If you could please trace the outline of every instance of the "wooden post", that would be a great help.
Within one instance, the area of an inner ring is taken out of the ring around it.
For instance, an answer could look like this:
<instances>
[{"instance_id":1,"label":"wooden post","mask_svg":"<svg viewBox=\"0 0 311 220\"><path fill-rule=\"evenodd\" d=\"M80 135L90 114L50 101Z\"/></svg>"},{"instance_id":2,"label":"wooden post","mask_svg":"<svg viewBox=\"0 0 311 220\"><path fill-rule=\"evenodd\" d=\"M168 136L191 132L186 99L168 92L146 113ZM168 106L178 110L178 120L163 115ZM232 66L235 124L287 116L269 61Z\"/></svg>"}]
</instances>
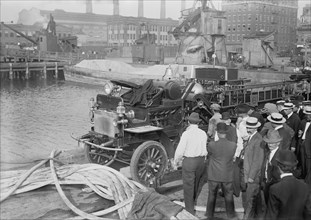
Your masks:
<instances>
[{"instance_id":1,"label":"wooden post","mask_svg":"<svg viewBox=\"0 0 311 220\"><path fill-rule=\"evenodd\" d=\"M9 79L12 80L13 78L13 72L12 67L12 63L9 63Z\"/></svg>"},{"instance_id":2,"label":"wooden post","mask_svg":"<svg viewBox=\"0 0 311 220\"><path fill-rule=\"evenodd\" d=\"M29 64L27 61L26 65L26 69L25 78L28 79L29 79Z\"/></svg>"},{"instance_id":3,"label":"wooden post","mask_svg":"<svg viewBox=\"0 0 311 220\"><path fill-rule=\"evenodd\" d=\"M46 62L44 62L43 74L43 78L46 79L47 77L47 69Z\"/></svg>"},{"instance_id":4,"label":"wooden post","mask_svg":"<svg viewBox=\"0 0 311 220\"><path fill-rule=\"evenodd\" d=\"M55 79L58 79L58 62L55 62Z\"/></svg>"}]
</instances>

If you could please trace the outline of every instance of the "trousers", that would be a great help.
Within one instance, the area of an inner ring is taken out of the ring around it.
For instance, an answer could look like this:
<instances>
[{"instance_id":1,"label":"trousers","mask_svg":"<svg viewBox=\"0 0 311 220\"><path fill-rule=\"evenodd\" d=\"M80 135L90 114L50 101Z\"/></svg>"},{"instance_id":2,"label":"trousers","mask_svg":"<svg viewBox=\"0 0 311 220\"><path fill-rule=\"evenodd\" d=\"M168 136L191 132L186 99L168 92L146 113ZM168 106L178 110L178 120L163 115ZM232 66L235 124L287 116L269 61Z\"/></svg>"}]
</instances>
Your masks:
<instances>
[{"instance_id":1,"label":"trousers","mask_svg":"<svg viewBox=\"0 0 311 220\"><path fill-rule=\"evenodd\" d=\"M195 214L194 209L194 202L198 196L198 190L200 181L203 175L205 162L205 157L187 157L183 159L182 166L182 171L183 189L184 195L185 209L189 212L194 215Z\"/></svg>"},{"instance_id":2,"label":"trousers","mask_svg":"<svg viewBox=\"0 0 311 220\"><path fill-rule=\"evenodd\" d=\"M231 182L222 182L208 181L209 191L207 204L206 211L206 216L211 219L214 215L217 193L220 186L224 194L225 204L227 217L230 219L236 216L235 212L233 194L233 183Z\"/></svg>"}]
</instances>

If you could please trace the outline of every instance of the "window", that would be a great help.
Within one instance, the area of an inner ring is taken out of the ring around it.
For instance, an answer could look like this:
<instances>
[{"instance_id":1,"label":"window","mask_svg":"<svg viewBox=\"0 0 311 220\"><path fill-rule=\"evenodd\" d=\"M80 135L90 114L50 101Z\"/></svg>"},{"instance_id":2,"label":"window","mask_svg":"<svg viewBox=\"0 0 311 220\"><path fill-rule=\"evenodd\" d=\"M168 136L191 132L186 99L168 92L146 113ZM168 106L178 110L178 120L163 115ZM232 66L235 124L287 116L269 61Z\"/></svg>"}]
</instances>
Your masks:
<instances>
[{"instance_id":1,"label":"window","mask_svg":"<svg viewBox=\"0 0 311 220\"><path fill-rule=\"evenodd\" d=\"M230 41L231 41L231 35L227 35L227 40Z\"/></svg>"},{"instance_id":2,"label":"window","mask_svg":"<svg viewBox=\"0 0 311 220\"><path fill-rule=\"evenodd\" d=\"M14 33L11 32L10 35L10 37L14 37Z\"/></svg>"},{"instance_id":3,"label":"window","mask_svg":"<svg viewBox=\"0 0 311 220\"><path fill-rule=\"evenodd\" d=\"M230 24L227 29L228 32L232 31L231 30Z\"/></svg>"},{"instance_id":4,"label":"window","mask_svg":"<svg viewBox=\"0 0 311 220\"><path fill-rule=\"evenodd\" d=\"M244 33L246 26L244 23L242 26L242 30Z\"/></svg>"},{"instance_id":5,"label":"window","mask_svg":"<svg viewBox=\"0 0 311 220\"><path fill-rule=\"evenodd\" d=\"M218 19L218 32L221 32L222 28L222 20L220 19Z\"/></svg>"},{"instance_id":6,"label":"window","mask_svg":"<svg viewBox=\"0 0 311 220\"><path fill-rule=\"evenodd\" d=\"M237 31L236 30L235 24L232 29L233 32Z\"/></svg>"},{"instance_id":7,"label":"window","mask_svg":"<svg viewBox=\"0 0 311 220\"><path fill-rule=\"evenodd\" d=\"M248 20L251 20L252 17L251 14L248 14Z\"/></svg>"}]
</instances>

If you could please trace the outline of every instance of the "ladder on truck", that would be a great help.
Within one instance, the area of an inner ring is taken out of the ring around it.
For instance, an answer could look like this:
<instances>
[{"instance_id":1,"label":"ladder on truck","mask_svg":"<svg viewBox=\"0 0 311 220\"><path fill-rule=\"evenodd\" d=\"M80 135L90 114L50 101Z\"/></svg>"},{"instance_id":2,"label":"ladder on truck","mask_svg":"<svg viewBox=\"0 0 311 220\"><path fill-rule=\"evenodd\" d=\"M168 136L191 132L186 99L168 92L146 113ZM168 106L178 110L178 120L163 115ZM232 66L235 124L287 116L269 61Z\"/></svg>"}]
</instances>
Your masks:
<instances>
[{"instance_id":1,"label":"ladder on truck","mask_svg":"<svg viewBox=\"0 0 311 220\"><path fill-rule=\"evenodd\" d=\"M259 106L260 104L278 100L282 99L288 96L294 95L294 89L295 82L291 81L284 81L282 82L271 83L261 84L249 85L245 85L241 88L230 89L228 90L224 90L222 94L222 102L221 104L223 108L229 108L234 107L239 104L244 103L253 106Z\"/></svg>"}]
</instances>

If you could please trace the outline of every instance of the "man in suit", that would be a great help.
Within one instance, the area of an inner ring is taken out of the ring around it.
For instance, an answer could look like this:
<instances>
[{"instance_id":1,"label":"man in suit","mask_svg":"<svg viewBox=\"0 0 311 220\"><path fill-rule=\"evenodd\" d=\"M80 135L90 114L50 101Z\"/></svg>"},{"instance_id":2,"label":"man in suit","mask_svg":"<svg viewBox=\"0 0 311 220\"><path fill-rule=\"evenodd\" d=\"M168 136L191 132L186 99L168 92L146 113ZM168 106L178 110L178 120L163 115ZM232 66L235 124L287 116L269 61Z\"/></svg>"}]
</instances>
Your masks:
<instances>
[{"instance_id":1,"label":"man in suit","mask_svg":"<svg viewBox=\"0 0 311 220\"><path fill-rule=\"evenodd\" d=\"M265 136L269 130L274 129L272 130L277 130L282 138L282 142L280 143L280 147L283 149L288 149L289 151L290 147L291 141L294 135L294 131L289 126L285 124L286 120L280 113L273 113L267 117L268 122L266 122L260 133L261 133L262 136Z\"/></svg>"},{"instance_id":2,"label":"man in suit","mask_svg":"<svg viewBox=\"0 0 311 220\"><path fill-rule=\"evenodd\" d=\"M294 107L293 103L289 103L284 103L283 109L286 115L286 121L287 125L293 129L295 133L293 138L292 139L291 143L290 150L295 151L297 154L296 150L298 139L298 132L300 123L300 119L298 115L297 114L293 112L293 107Z\"/></svg>"},{"instance_id":3,"label":"man in suit","mask_svg":"<svg viewBox=\"0 0 311 220\"><path fill-rule=\"evenodd\" d=\"M246 184L246 191L242 192L242 199L244 210L244 219L249 219L255 217L255 206L254 202L256 197L259 192L260 186L260 179L261 169L264 157L264 150L261 145L262 145L262 136L256 131L261 125L257 118L253 117L249 117L246 122L247 131L249 135L249 139L242 152L244 151L244 161L243 165L244 171L244 180Z\"/></svg>"},{"instance_id":4,"label":"man in suit","mask_svg":"<svg viewBox=\"0 0 311 220\"><path fill-rule=\"evenodd\" d=\"M277 130L272 129L267 132L267 133L263 138L263 140L265 144L265 153L264 160L261 173L264 187L264 192L266 201L267 202L269 189L271 185L279 181L280 178L279 173L277 166L277 162L275 158L276 158L280 149L280 143L282 143L282 138Z\"/></svg>"},{"instance_id":5,"label":"man in suit","mask_svg":"<svg viewBox=\"0 0 311 220\"><path fill-rule=\"evenodd\" d=\"M205 158L207 154L207 148L206 150L207 140L207 136L205 132L198 127L198 125L201 120L198 113L192 112L188 118L189 125L182 135L179 143L176 149L174 159L174 166L177 167L182 160L182 174L183 186L185 205L185 209L192 214L194 214L194 202L198 195L198 190L200 181L203 175L205 163Z\"/></svg>"},{"instance_id":6,"label":"man in suit","mask_svg":"<svg viewBox=\"0 0 311 220\"><path fill-rule=\"evenodd\" d=\"M226 134L228 131L229 126L222 122L217 124L217 133L220 140L210 142L208 146L209 158L209 162L207 176L209 187L209 191L206 211L206 215L209 219L213 218L215 207L218 188L221 187L224 194L226 209L227 217L232 218L236 216L234 207L233 192L232 184L233 180L233 158L236 148L236 144L227 140L226 138Z\"/></svg>"},{"instance_id":7,"label":"man in suit","mask_svg":"<svg viewBox=\"0 0 311 220\"><path fill-rule=\"evenodd\" d=\"M279 219L289 220L304 219L311 219L311 197L310 190L309 186L302 181L295 178L292 173L296 166L298 162L294 153L288 150L280 150L276 158L277 164L280 174L281 180L275 184L270 187L267 208L266 219L272 220Z\"/></svg>"},{"instance_id":8,"label":"man in suit","mask_svg":"<svg viewBox=\"0 0 311 220\"><path fill-rule=\"evenodd\" d=\"M305 106L304 111L305 117L301 122L300 127L298 132L299 142L299 146L297 152L298 163L301 167L302 169L302 173L301 177L304 178L309 177L305 180L310 184L311 184L310 178L311 174L311 140L310 142L311 136L311 106Z\"/></svg>"}]
</instances>

